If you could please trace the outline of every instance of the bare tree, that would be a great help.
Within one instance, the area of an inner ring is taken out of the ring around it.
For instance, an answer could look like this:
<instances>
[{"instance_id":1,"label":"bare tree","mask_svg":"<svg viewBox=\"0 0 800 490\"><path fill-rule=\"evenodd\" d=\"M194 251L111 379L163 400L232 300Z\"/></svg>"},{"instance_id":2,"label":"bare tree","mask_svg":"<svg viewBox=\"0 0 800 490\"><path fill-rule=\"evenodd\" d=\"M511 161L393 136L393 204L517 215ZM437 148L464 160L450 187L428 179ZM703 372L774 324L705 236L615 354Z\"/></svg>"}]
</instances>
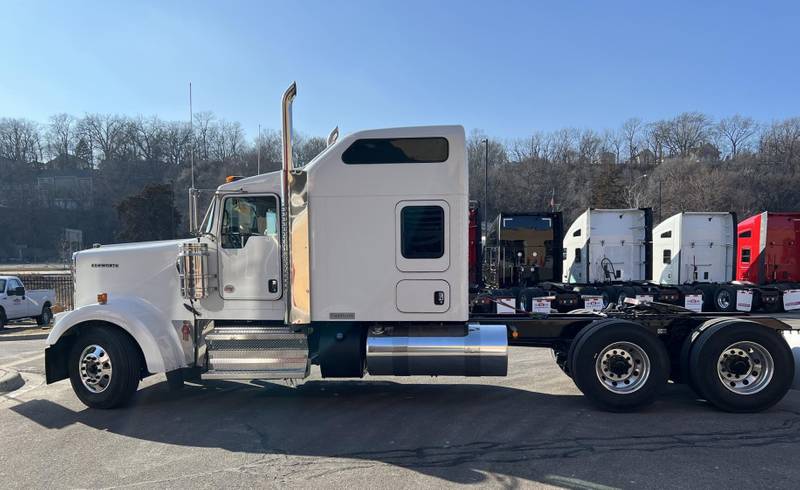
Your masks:
<instances>
[{"instance_id":1,"label":"bare tree","mask_svg":"<svg viewBox=\"0 0 800 490\"><path fill-rule=\"evenodd\" d=\"M161 161L164 153L165 128L163 122L154 116L146 120L141 117L131 122L131 137L137 149L141 156L145 161L152 162Z\"/></svg>"},{"instance_id":2,"label":"bare tree","mask_svg":"<svg viewBox=\"0 0 800 490\"><path fill-rule=\"evenodd\" d=\"M188 123L180 122L171 122L165 124L163 130L163 140L164 152L167 163L174 166L182 165L188 157L190 149L190 132Z\"/></svg>"},{"instance_id":3,"label":"bare tree","mask_svg":"<svg viewBox=\"0 0 800 490\"><path fill-rule=\"evenodd\" d=\"M666 143L672 154L685 158L689 156L696 149L703 143L707 142L711 122L707 115L697 112L687 112L679 115L668 122L668 135Z\"/></svg>"},{"instance_id":4,"label":"bare tree","mask_svg":"<svg viewBox=\"0 0 800 490\"><path fill-rule=\"evenodd\" d=\"M47 147L51 158L67 159L77 143L77 133L76 129L77 123L76 118L68 114L63 113L52 116L48 125L46 135Z\"/></svg>"},{"instance_id":5,"label":"bare tree","mask_svg":"<svg viewBox=\"0 0 800 490\"><path fill-rule=\"evenodd\" d=\"M758 130L758 126L752 118L742 116L738 114L721 119L715 128L719 134L725 141L728 147L728 154L730 158L736 158L739 152L747 145Z\"/></svg>"},{"instance_id":6,"label":"bare tree","mask_svg":"<svg viewBox=\"0 0 800 490\"><path fill-rule=\"evenodd\" d=\"M213 137L214 128L213 123L215 116L210 112L199 112L194 115L193 131L195 140L194 144L196 157L207 160L210 154L210 144Z\"/></svg>"},{"instance_id":7,"label":"bare tree","mask_svg":"<svg viewBox=\"0 0 800 490\"><path fill-rule=\"evenodd\" d=\"M89 114L79 121L79 132L86 135L91 141L94 148L100 151L100 156L101 160L106 161L112 160L120 154L125 142L127 127L126 121L123 117L116 115Z\"/></svg>"},{"instance_id":8,"label":"bare tree","mask_svg":"<svg viewBox=\"0 0 800 490\"><path fill-rule=\"evenodd\" d=\"M578 146L578 163L583 164L592 164L599 163L601 154L602 142L601 138L592 130L585 130L580 135Z\"/></svg>"},{"instance_id":9,"label":"bare tree","mask_svg":"<svg viewBox=\"0 0 800 490\"><path fill-rule=\"evenodd\" d=\"M42 155L39 128L36 123L22 119L12 119L6 118L0 120L0 156L9 160L17 162L31 163L39 161Z\"/></svg>"},{"instance_id":10,"label":"bare tree","mask_svg":"<svg viewBox=\"0 0 800 490\"><path fill-rule=\"evenodd\" d=\"M620 132L606 129L604 133L604 145L607 151L614 154L614 163L619 163L620 161L621 150L624 143L624 137Z\"/></svg>"},{"instance_id":11,"label":"bare tree","mask_svg":"<svg viewBox=\"0 0 800 490\"><path fill-rule=\"evenodd\" d=\"M628 161L632 163L636 161L639 152L640 138L644 125L641 119L637 118L630 118L623 123L621 130L622 137L624 137L628 152Z\"/></svg>"}]
</instances>

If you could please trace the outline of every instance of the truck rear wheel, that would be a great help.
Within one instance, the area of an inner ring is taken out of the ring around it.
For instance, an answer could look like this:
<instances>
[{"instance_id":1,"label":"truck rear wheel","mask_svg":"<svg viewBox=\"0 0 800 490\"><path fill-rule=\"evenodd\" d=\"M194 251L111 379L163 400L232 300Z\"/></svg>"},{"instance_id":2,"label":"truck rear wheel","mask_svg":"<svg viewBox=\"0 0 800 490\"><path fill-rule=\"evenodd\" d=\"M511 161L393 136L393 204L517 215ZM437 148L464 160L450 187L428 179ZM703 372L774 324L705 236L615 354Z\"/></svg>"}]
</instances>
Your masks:
<instances>
[{"instance_id":1,"label":"truck rear wheel","mask_svg":"<svg viewBox=\"0 0 800 490\"><path fill-rule=\"evenodd\" d=\"M737 296L736 289L730 286L720 286L714 294L714 303L713 305L715 310L721 312L731 312L736 311L736 300Z\"/></svg>"},{"instance_id":2,"label":"truck rear wheel","mask_svg":"<svg viewBox=\"0 0 800 490\"><path fill-rule=\"evenodd\" d=\"M46 304L43 308L41 314L35 318L38 326L43 326L49 325L52 320L53 316L50 304Z\"/></svg>"},{"instance_id":3,"label":"truck rear wheel","mask_svg":"<svg viewBox=\"0 0 800 490\"><path fill-rule=\"evenodd\" d=\"M791 386L794 375L794 360L790 347L778 332L748 321L739 321L720 325L701 334L692 348L690 356L690 377L699 394L716 407L729 412L755 412L767 409L782 399Z\"/></svg>"},{"instance_id":4,"label":"truck rear wheel","mask_svg":"<svg viewBox=\"0 0 800 490\"><path fill-rule=\"evenodd\" d=\"M0 309L0 330L4 329L6 321L5 311L1 308Z\"/></svg>"},{"instance_id":5,"label":"truck rear wheel","mask_svg":"<svg viewBox=\"0 0 800 490\"><path fill-rule=\"evenodd\" d=\"M118 407L128 402L136 391L140 378L141 370L139 352L131 339L124 333L113 328L98 328L90 329L80 334L73 345L67 362L70 380L74 391L80 400L89 408L108 409Z\"/></svg>"},{"instance_id":6,"label":"truck rear wheel","mask_svg":"<svg viewBox=\"0 0 800 490\"><path fill-rule=\"evenodd\" d=\"M625 298L636 298L636 291L631 287L625 286L627 287L623 287L621 291L617 297L617 304L622 306L625 302Z\"/></svg>"},{"instance_id":7,"label":"truck rear wheel","mask_svg":"<svg viewBox=\"0 0 800 490\"><path fill-rule=\"evenodd\" d=\"M570 364L573 379L580 390L594 402L607 409L618 411L632 410L650 404L666 384L669 373L669 357L664 345L656 336L633 322L618 321L599 324L587 331L579 339L574 347Z\"/></svg>"}]
</instances>

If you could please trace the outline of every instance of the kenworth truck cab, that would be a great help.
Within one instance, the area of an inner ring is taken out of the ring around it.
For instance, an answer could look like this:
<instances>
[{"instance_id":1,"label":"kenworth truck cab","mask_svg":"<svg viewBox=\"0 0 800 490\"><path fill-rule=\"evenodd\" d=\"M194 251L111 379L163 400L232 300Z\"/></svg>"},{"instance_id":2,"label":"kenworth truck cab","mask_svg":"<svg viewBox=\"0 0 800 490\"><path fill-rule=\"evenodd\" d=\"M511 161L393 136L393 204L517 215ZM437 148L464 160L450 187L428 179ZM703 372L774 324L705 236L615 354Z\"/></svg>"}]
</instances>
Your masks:
<instances>
[{"instance_id":1,"label":"kenworth truck cab","mask_svg":"<svg viewBox=\"0 0 800 490\"><path fill-rule=\"evenodd\" d=\"M297 91L293 83L283 97L283 170L229 182L219 187L194 238L99 247L75 253L75 310L58 315L46 342L45 359L47 383L69 378L76 395L90 408L112 408L130 400L142 377L165 372L169 383L179 387L185 379L304 379L317 364L323 378L397 375L506 376L509 345L552 348L559 365L591 400L611 409L631 409L651 402L669 379L688 381L712 404L730 411L758 411L779 401L790 387L794 371L792 352L779 332L789 326L771 318L729 316L717 318L666 305L642 304L598 313L490 315L469 313L468 236L468 178L464 129L457 125L359 131L337 140L333 132L326 149L302 169L292 166L291 105Z\"/></svg>"}]
</instances>

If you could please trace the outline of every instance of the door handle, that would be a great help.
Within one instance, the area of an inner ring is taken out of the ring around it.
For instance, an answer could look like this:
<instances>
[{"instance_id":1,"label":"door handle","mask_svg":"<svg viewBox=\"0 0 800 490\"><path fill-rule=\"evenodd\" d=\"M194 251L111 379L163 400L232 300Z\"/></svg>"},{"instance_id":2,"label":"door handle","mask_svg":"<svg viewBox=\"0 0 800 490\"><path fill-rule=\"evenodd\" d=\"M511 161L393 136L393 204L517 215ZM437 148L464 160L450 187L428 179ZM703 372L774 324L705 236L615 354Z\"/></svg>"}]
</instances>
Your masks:
<instances>
[{"instance_id":1,"label":"door handle","mask_svg":"<svg viewBox=\"0 0 800 490\"><path fill-rule=\"evenodd\" d=\"M278 291L278 283L277 279L270 279L268 282L268 289L270 293L277 293Z\"/></svg>"},{"instance_id":2,"label":"door handle","mask_svg":"<svg viewBox=\"0 0 800 490\"><path fill-rule=\"evenodd\" d=\"M445 303L445 295L444 291L435 291L434 296L434 304L437 305L444 305Z\"/></svg>"}]
</instances>

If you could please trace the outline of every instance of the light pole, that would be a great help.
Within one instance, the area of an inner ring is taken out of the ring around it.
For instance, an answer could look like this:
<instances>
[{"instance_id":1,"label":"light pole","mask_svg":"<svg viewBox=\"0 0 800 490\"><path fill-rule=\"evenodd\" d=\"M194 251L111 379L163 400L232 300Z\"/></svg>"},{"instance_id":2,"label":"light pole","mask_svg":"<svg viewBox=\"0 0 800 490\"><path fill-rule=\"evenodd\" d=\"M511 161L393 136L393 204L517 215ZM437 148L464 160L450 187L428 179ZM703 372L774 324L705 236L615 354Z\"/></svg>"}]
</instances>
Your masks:
<instances>
[{"instance_id":1,"label":"light pole","mask_svg":"<svg viewBox=\"0 0 800 490\"><path fill-rule=\"evenodd\" d=\"M658 218L658 222L661 222L662 212L662 182L660 177L657 177L658 185L658 212L657 216ZM642 179L647 178L649 174L644 174L639 178Z\"/></svg>"}]
</instances>

